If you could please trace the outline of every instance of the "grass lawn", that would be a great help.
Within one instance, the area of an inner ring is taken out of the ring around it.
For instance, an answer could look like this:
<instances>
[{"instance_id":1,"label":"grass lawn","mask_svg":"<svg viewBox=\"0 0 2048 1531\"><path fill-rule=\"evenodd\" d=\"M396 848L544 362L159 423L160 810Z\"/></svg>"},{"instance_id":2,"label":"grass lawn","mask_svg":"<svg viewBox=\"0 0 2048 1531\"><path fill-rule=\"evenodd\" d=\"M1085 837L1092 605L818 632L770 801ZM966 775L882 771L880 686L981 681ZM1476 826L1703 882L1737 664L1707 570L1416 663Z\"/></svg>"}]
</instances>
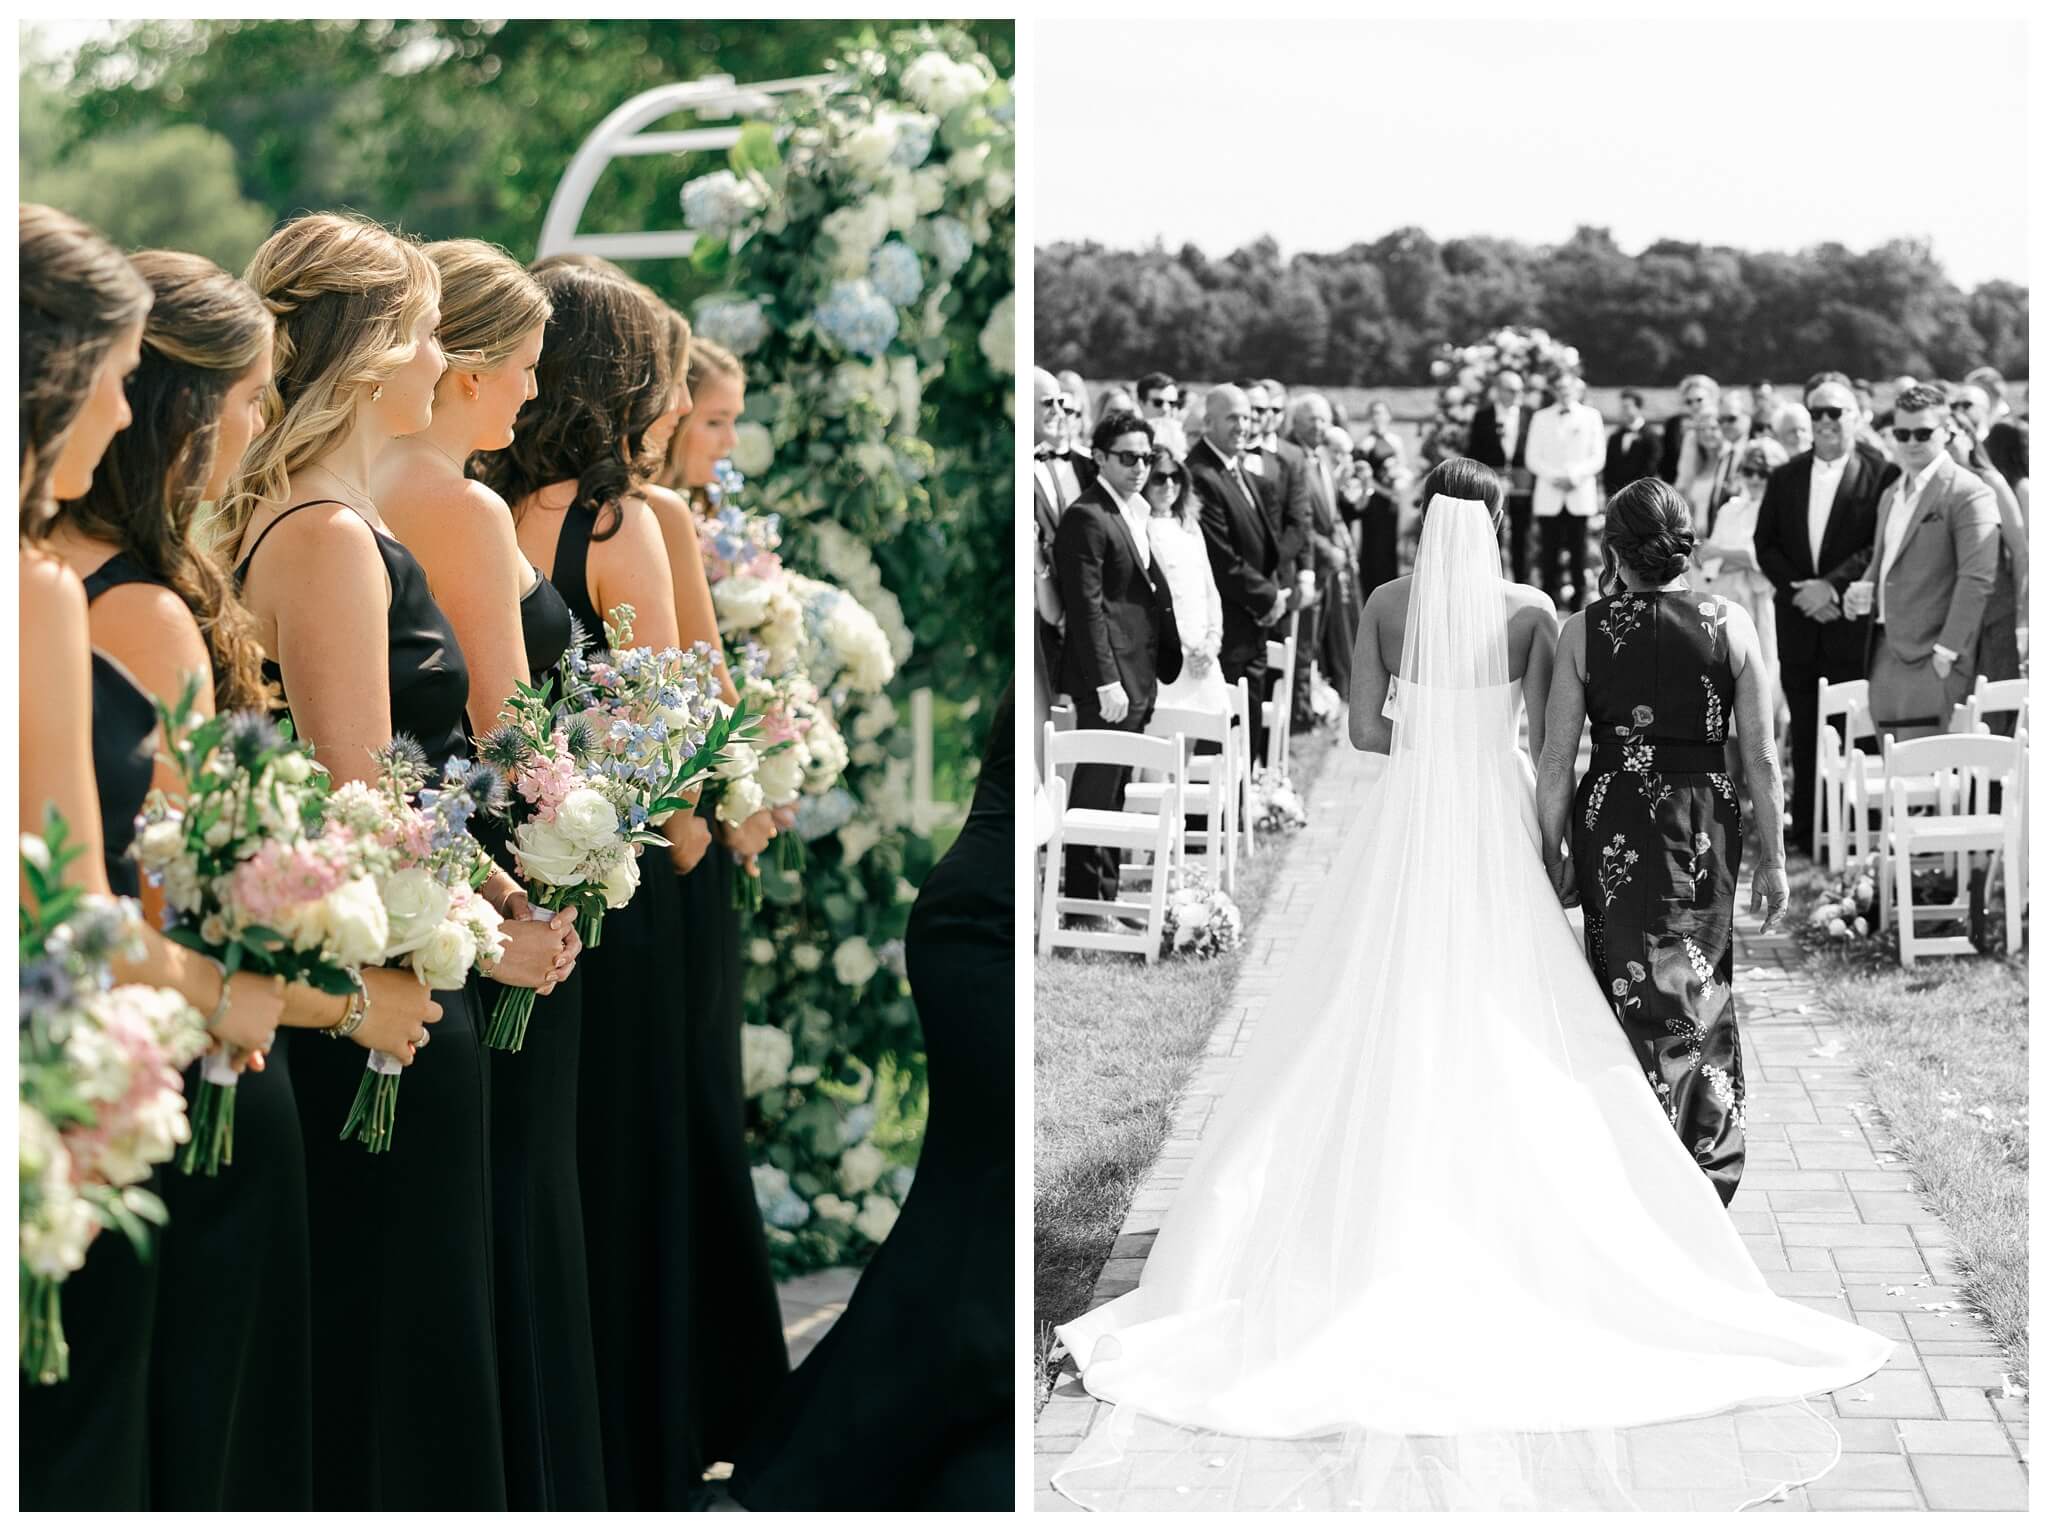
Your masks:
<instances>
[{"instance_id":1,"label":"grass lawn","mask_svg":"<svg viewBox=\"0 0 2048 1531\"><path fill-rule=\"evenodd\" d=\"M1285 837L1262 837L1257 858L1239 863L1237 896L1248 939L1237 951L1213 960L1165 960L1149 968L1127 953L1064 953L1035 963L1035 1408L1043 1406L1054 1374L1052 1327L1083 1312L1138 1186L1148 1174L1166 1139L1176 1104L1199 1060L1250 945L1251 929L1288 848ZM1330 749L1348 747L1321 733L1294 739L1292 776L1304 799Z\"/></svg>"},{"instance_id":2,"label":"grass lawn","mask_svg":"<svg viewBox=\"0 0 2048 1531\"><path fill-rule=\"evenodd\" d=\"M1980 956L1923 959L1911 970L1900 967L1891 941L1849 947L1814 938L1804 919L1823 892L1824 878L1795 864L1791 928L1810 948L1809 970L1825 1000L1842 1018L1875 1100L1930 1203L1952 1231L1966 1300L1982 1314L2013 1360L2013 1382L2024 1385L2029 1372L2027 1257L2029 1148L2027 957Z\"/></svg>"}]
</instances>

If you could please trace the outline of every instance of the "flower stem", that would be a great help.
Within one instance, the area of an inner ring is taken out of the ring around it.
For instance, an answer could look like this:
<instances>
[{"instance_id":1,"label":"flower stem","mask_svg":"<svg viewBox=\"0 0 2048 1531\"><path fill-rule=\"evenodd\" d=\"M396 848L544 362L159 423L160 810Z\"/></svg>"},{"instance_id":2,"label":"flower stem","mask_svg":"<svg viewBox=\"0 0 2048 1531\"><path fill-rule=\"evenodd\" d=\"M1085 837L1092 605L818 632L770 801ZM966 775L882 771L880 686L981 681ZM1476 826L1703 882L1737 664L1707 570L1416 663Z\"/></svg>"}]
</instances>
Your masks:
<instances>
[{"instance_id":1,"label":"flower stem","mask_svg":"<svg viewBox=\"0 0 2048 1531\"><path fill-rule=\"evenodd\" d=\"M372 1153L387 1152L391 1145L395 1122L395 1111L400 1075L382 1073L373 1068L366 1068L347 1120L340 1134L342 1140L357 1139Z\"/></svg>"},{"instance_id":2,"label":"flower stem","mask_svg":"<svg viewBox=\"0 0 2048 1531\"><path fill-rule=\"evenodd\" d=\"M534 1008L537 991L529 988L503 987L495 1004L484 1038L486 1047L516 1053L522 1049L528 1022Z\"/></svg>"},{"instance_id":3,"label":"flower stem","mask_svg":"<svg viewBox=\"0 0 2048 1531\"><path fill-rule=\"evenodd\" d=\"M202 1173L210 1177L217 1175L221 1166L232 1164L237 1087L233 1085L223 1086L203 1077L190 1107L191 1135L180 1155L179 1166L184 1174Z\"/></svg>"},{"instance_id":4,"label":"flower stem","mask_svg":"<svg viewBox=\"0 0 2048 1531\"><path fill-rule=\"evenodd\" d=\"M30 1382L44 1386L64 1381L68 1376L68 1344L63 1331L61 1311L61 1283L46 1277L30 1274L24 1268L20 1280L20 1366Z\"/></svg>"}]
</instances>

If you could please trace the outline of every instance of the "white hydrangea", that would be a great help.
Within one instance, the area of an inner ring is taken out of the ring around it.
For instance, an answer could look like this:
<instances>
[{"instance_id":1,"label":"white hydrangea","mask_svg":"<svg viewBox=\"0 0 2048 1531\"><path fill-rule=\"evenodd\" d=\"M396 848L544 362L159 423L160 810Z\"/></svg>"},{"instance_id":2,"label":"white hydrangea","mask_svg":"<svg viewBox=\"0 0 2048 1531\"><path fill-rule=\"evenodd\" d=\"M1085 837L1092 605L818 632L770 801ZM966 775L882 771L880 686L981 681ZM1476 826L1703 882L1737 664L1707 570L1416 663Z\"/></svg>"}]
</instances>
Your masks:
<instances>
[{"instance_id":1,"label":"white hydrangea","mask_svg":"<svg viewBox=\"0 0 2048 1531\"><path fill-rule=\"evenodd\" d=\"M816 1214L822 1218L851 1225L859 1214L858 1205L829 1192L814 1198L812 1205Z\"/></svg>"},{"instance_id":2,"label":"white hydrangea","mask_svg":"<svg viewBox=\"0 0 2048 1531\"><path fill-rule=\"evenodd\" d=\"M1015 309L1014 294L1007 294L993 308L980 334L979 344L992 369L1001 376L1014 376L1016 364Z\"/></svg>"},{"instance_id":3,"label":"white hydrangea","mask_svg":"<svg viewBox=\"0 0 2048 1531\"><path fill-rule=\"evenodd\" d=\"M980 67L970 61L957 61L941 51L931 50L919 56L905 71L902 84L906 96L927 110L942 117L980 95L991 83Z\"/></svg>"},{"instance_id":4,"label":"white hydrangea","mask_svg":"<svg viewBox=\"0 0 2048 1531\"><path fill-rule=\"evenodd\" d=\"M786 1084L795 1047L790 1036L778 1027L743 1023L741 1033L742 1093L749 1098Z\"/></svg>"},{"instance_id":5,"label":"white hydrangea","mask_svg":"<svg viewBox=\"0 0 2048 1531\"><path fill-rule=\"evenodd\" d=\"M765 475L773 463L774 455L772 435L765 426L753 421L742 421L736 425L736 439L731 454L731 461L737 470L750 479Z\"/></svg>"},{"instance_id":6,"label":"white hydrangea","mask_svg":"<svg viewBox=\"0 0 2048 1531\"><path fill-rule=\"evenodd\" d=\"M832 962L835 975L841 983L850 987L858 987L871 979L880 967L873 950L861 936L849 936L834 951Z\"/></svg>"},{"instance_id":7,"label":"white hydrangea","mask_svg":"<svg viewBox=\"0 0 2048 1531\"><path fill-rule=\"evenodd\" d=\"M793 965L801 972L807 973L816 971L821 965L823 959L821 950L813 944L805 942L796 944L792 949L790 954Z\"/></svg>"},{"instance_id":8,"label":"white hydrangea","mask_svg":"<svg viewBox=\"0 0 2048 1531\"><path fill-rule=\"evenodd\" d=\"M728 169L713 172L690 181L682 188L681 199L686 227L709 234L723 234L745 222L768 205L766 185L756 177L743 177Z\"/></svg>"},{"instance_id":9,"label":"white hydrangea","mask_svg":"<svg viewBox=\"0 0 2048 1531\"><path fill-rule=\"evenodd\" d=\"M882 1195L870 1194L864 1198L860 1214L854 1221L855 1230L864 1237L878 1244L886 1240L896 1223L900 1214L897 1205Z\"/></svg>"},{"instance_id":10,"label":"white hydrangea","mask_svg":"<svg viewBox=\"0 0 2048 1531\"><path fill-rule=\"evenodd\" d=\"M842 162L857 177L871 182L890 165L897 148L899 129L895 120L882 113L878 118L856 124L842 141L839 152Z\"/></svg>"},{"instance_id":11,"label":"white hydrangea","mask_svg":"<svg viewBox=\"0 0 2048 1531\"><path fill-rule=\"evenodd\" d=\"M872 1189L888 1166L887 1157L880 1148L871 1143L863 1142L845 1151L839 1160L838 1177L842 1189L853 1196Z\"/></svg>"},{"instance_id":12,"label":"white hydrangea","mask_svg":"<svg viewBox=\"0 0 2048 1531\"><path fill-rule=\"evenodd\" d=\"M898 353L889 362L890 383L896 396L895 417L904 431L914 431L920 419L922 398L921 377L915 357Z\"/></svg>"},{"instance_id":13,"label":"white hydrangea","mask_svg":"<svg viewBox=\"0 0 2048 1531\"><path fill-rule=\"evenodd\" d=\"M820 232L832 245L826 265L832 275L843 277L865 277L874 251L891 230L890 211L886 203L872 195L858 202L836 208L821 220Z\"/></svg>"},{"instance_id":14,"label":"white hydrangea","mask_svg":"<svg viewBox=\"0 0 2048 1531\"><path fill-rule=\"evenodd\" d=\"M750 941L748 951L750 961L754 964L764 966L773 963L776 954L773 942L764 937L755 937Z\"/></svg>"},{"instance_id":15,"label":"white hydrangea","mask_svg":"<svg viewBox=\"0 0 2048 1531\"><path fill-rule=\"evenodd\" d=\"M883 830L870 819L856 818L841 826L838 832L844 866L853 867L883 836Z\"/></svg>"}]
</instances>

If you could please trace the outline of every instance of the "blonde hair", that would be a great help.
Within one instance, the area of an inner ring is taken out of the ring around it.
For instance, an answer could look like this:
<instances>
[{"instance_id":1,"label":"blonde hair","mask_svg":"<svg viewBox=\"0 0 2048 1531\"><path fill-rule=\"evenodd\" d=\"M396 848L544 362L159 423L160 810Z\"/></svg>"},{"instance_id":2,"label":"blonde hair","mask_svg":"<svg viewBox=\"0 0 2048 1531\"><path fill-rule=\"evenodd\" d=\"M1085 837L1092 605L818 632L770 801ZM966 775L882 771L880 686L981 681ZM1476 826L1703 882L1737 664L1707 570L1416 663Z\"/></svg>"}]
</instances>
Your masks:
<instances>
[{"instance_id":1,"label":"blonde hair","mask_svg":"<svg viewBox=\"0 0 2048 1531\"><path fill-rule=\"evenodd\" d=\"M553 309L549 297L532 275L501 248L479 240L455 239L427 244L423 252L438 270L441 283L441 318L439 338L449 370L491 372L511 357L526 336L545 325Z\"/></svg>"},{"instance_id":2,"label":"blonde hair","mask_svg":"<svg viewBox=\"0 0 2048 1531\"><path fill-rule=\"evenodd\" d=\"M747 377L744 363L726 347L705 337L697 336L692 339L689 346L688 383L693 395L703 386L717 380L732 380L744 387Z\"/></svg>"},{"instance_id":3,"label":"blonde hair","mask_svg":"<svg viewBox=\"0 0 2048 1531\"><path fill-rule=\"evenodd\" d=\"M277 320L274 384L266 400L266 422L225 495L212 529L216 548L231 556L260 503L283 497L292 474L319 460L351 430L360 395L397 373L417 354L413 331L439 300L440 274L417 244L371 221L351 215L316 213L293 220L263 243L245 275Z\"/></svg>"}]
</instances>

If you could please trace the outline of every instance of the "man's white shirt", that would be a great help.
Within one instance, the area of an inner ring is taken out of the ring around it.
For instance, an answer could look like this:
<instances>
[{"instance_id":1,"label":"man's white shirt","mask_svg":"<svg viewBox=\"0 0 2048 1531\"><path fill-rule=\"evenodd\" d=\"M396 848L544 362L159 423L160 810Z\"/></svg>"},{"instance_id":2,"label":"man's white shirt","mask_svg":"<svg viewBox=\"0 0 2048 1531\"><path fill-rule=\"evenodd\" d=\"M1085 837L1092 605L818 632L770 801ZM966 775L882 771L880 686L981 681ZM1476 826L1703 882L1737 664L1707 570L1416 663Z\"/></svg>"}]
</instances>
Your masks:
<instances>
[{"instance_id":1,"label":"man's white shirt","mask_svg":"<svg viewBox=\"0 0 2048 1531\"><path fill-rule=\"evenodd\" d=\"M1897 482L1880 538L1881 559L1877 581L1876 615L1879 622L1885 621L1885 585L1915 514L1924 491L1944 460L1938 453L1922 471L1909 480L1902 478Z\"/></svg>"},{"instance_id":2,"label":"man's white shirt","mask_svg":"<svg viewBox=\"0 0 2048 1531\"><path fill-rule=\"evenodd\" d=\"M1831 462L1814 456L1810 475L1807 528L1813 565L1817 575L1824 572L1821 567L1821 549L1833 504L1847 465L1854 451L1853 447Z\"/></svg>"}]
</instances>

